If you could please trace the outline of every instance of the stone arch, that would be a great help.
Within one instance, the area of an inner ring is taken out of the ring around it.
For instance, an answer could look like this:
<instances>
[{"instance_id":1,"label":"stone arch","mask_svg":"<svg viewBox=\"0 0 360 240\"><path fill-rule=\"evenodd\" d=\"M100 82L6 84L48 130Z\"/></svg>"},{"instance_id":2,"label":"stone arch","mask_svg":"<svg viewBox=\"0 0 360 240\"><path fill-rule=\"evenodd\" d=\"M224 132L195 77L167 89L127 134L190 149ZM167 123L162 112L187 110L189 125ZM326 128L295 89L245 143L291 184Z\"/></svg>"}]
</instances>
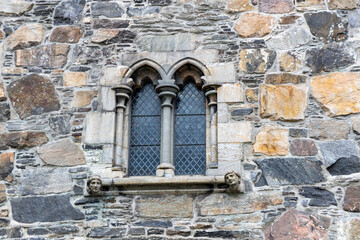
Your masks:
<instances>
[{"instance_id":1,"label":"stone arch","mask_svg":"<svg viewBox=\"0 0 360 240\"><path fill-rule=\"evenodd\" d=\"M146 76L152 80L152 81L157 82L158 79L154 79L154 74L155 76L157 72L158 77L161 79L166 79L166 73L162 66L160 65L156 62L152 60L148 59L143 59L131 65L124 75L124 79L126 79L130 78L136 74L143 75L144 77ZM136 86L137 84L134 78L135 84Z\"/></svg>"},{"instance_id":2,"label":"stone arch","mask_svg":"<svg viewBox=\"0 0 360 240\"><path fill-rule=\"evenodd\" d=\"M184 58L186 59L182 59L171 66L169 71L168 71L167 75L169 79L176 78L175 73L179 72L183 74L190 74L187 76L191 76L190 72L186 73L186 69L187 67L189 71L192 67L192 74L196 75L192 76L198 86L199 83L201 86L200 80L204 81L208 80L211 76L211 74L209 70L206 66L206 65L196 59L192 58ZM198 71L199 71L203 74L204 78L201 76L197 76L199 75Z\"/></svg>"}]
</instances>

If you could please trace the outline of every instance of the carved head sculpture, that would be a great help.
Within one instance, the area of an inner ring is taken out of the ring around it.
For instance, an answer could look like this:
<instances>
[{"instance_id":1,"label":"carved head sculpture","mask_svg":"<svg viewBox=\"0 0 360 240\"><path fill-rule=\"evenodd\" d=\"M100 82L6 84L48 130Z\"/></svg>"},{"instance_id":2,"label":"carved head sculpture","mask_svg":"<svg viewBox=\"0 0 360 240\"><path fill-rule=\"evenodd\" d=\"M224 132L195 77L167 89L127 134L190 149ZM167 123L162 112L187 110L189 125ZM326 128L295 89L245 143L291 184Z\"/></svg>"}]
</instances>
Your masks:
<instances>
[{"instance_id":1,"label":"carved head sculpture","mask_svg":"<svg viewBox=\"0 0 360 240\"><path fill-rule=\"evenodd\" d=\"M101 190L102 185L102 181L100 177L101 176L91 176L87 181L87 190L89 194L98 194Z\"/></svg>"},{"instance_id":2,"label":"carved head sculpture","mask_svg":"<svg viewBox=\"0 0 360 240\"><path fill-rule=\"evenodd\" d=\"M225 174L225 182L230 186L234 186L240 184L241 176L237 173L235 171L231 171Z\"/></svg>"}]
</instances>

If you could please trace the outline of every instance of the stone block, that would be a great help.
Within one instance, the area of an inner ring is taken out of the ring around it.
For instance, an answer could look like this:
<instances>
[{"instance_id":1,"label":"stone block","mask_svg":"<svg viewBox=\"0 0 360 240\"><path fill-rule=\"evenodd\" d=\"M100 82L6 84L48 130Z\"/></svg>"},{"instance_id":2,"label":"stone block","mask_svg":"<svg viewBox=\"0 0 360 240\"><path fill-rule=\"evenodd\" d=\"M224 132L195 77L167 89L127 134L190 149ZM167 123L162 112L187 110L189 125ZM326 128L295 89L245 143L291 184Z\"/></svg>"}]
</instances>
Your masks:
<instances>
[{"instance_id":1,"label":"stone block","mask_svg":"<svg viewBox=\"0 0 360 240\"><path fill-rule=\"evenodd\" d=\"M227 7L228 11L233 12L237 12L250 11L254 9L254 8L251 4L251 0L229 0L228 3Z\"/></svg>"},{"instance_id":2,"label":"stone block","mask_svg":"<svg viewBox=\"0 0 360 240\"><path fill-rule=\"evenodd\" d=\"M310 122L310 137L319 140L336 140L347 139L349 134L350 134L350 125L347 121L331 120L320 120L312 119Z\"/></svg>"},{"instance_id":3,"label":"stone block","mask_svg":"<svg viewBox=\"0 0 360 240\"><path fill-rule=\"evenodd\" d=\"M0 203L4 203L2 202L6 201L6 188L5 184L0 184Z\"/></svg>"},{"instance_id":4,"label":"stone block","mask_svg":"<svg viewBox=\"0 0 360 240\"><path fill-rule=\"evenodd\" d=\"M93 98L97 97L98 92L97 90L94 90L90 91L77 91L71 104L71 107L76 108L78 108L85 107L91 104Z\"/></svg>"},{"instance_id":5,"label":"stone block","mask_svg":"<svg viewBox=\"0 0 360 240\"><path fill-rule=\"evenodd\" d=\"M360 117L358 114L357 116L354 116L351 118L352 122L352 127L354 131L356 134L360 134Z\"/></svg>"},{"instance_id":6,"label":"stone block","mask_svg":"<svg viewBox=\"0 0 360 240\"><path fill-rule=\"evenodd\" d=\"M259 93L258 89L246 89L246 100L251 103L257 102L259 100L258 93Z\"/></svg>"},{"instance_id":7,"label":"stone block","mask_svg":"<svg viewBox=\"0 0 360 240\"><path fill-rule=\"evenodd\" d=\"M45 163L49 165L60 166L72 166L81 165L85 164L85 157L83 151L79 147L79 146L69 139L59 141L44 145L36 150L40 157Z\"/></svg>"},{"instance_id":8,"label":"stone block","mask_svg":"<svg viewBox=\"0 0 360 240\"><path fill-rule=\"evenodd\" d=\"M258 0L259 7L258 7L260 12L272 13L276 14L285 13L293 11L295 7L294 2L293 0Z\"/></svg>"},{"instance_id":9,"label":"stone block","mask_svg":"<svg viewBox=\"0 0 360 240\"><path fill-rule=\"evenodd\" d=\"M345 211L352 212L360 212L360 186L349 186L351 187L347 187L345 192L344 201L342 206Z\"/></svg>"},{"instance_id":10,"label":"stone block","mask_svg":"<svg viewBox=\"0 0 360 240\"><path fill-rule=\"evenodd\" d=\"M17 49L27 48L41 44L43 40L45 34L45 30L42 24L38 23L29 23L21 26L13 33L7 38L6 43L7 47L12 50Z\"/></svg>"},{"instance_id":11,"label":"stone block","mask_svg":"<svg viewBox=\"0 0 360 240\"><path fill-rule=\"evenodd\" d=\"M254 160L262 171L263 176L264 176L266 181L270 186L283 185L287 185L312 184L324 181L325 179L323 173L322 166L322 162L314 158L272 158L270 159L264 159Z\"/></svg>"},{"instance_id":12,"label":"stone block","mask_svg":"<svg viewBox=\"0 0 360 240\"><path fill-rule=\"evenodd\" d=\"M331 205L337 206L337 202L336 202L334 193L327 190L316 187L303 187L299 190L299 194L309 199L310 199L309 204L309 206L324 207L328 207Z\"/></svg>"},{"instance_id":13,"label":"stone block","mask_svg":"<svg viewBox=\"0 0 360 240\"><path fill-rule=\"evenodd\" d=\"M309 11L320 10L325 10L326 8L325 4L325 0L296 0L297 4L296 9L301 12Z\"/></svg>"},{"instance_id":14,"label":"stone block","mask_svg":"<svg viewBox=\"0 0 360 240\"><path fill-rule=\"evenodd\" d=\"M67 62L67 56L70 49L70 46L63 44L54 44L50 45L40 46L33 48L16 50L16 66L23 67L38 67L54 69L64 67Z\"/></svg>"},{"instance_id":15,"label":"stone block","mask_svg":"<svg viewBox=\"0 0 360 240\"><path fill-rule=\"evenodd\" d=\"M251 122L231 122L227 123L219 123L218 126L218 142L221 143L236 143L251 142L252 131L252 127Z\"/></svg>"},{"instance_id":16,"label":"stone block","mask_svg":"<svg viewBox=\"0 0 360 240\"><path fill-rule=\"evenodd\" d=\"M31 195L41 195L63 193L68 192L72 190L72 180L69 172L67 168L28 168L22 172L22 174L19 180L20 189L20 193L22 196Z\"/></svg>"},{"instance_id":17,"label":"stone block","mask_svg":"<svg viewBox=\"0 0 360 240\"><path fill-rule=\"evenodd\" d=\"M288 129L281 128L274 126L263 126L258 133L255 138L255 141L253 145L253 152L256 153L261 153L267 155L273 156L280 155L286 155L288 154L289 142L289 133Z\"/></svg>"},{"instance_id":18,"label":"stone block","mask_svg":"<svg viewBox=\"0 0 360 240\"><path fill-rule=\"evenodd\" d=\"M49 118L49 124L50 128L58 134L66 134L70 133L70 126L71 128L70 120L70 116L64 115L60 116L53 116Z\"/></svg>"},{"instance_id":19,"label":"stone block","mask_svg":"<svg viewBox=\"0 0 360 240\"><path fill-rule=\"evenodd\" d=\"M329 227L330 227L331 219L327 217L311 213L300 211L294 209L287 212L266 228L265 233L266 239L306 239L306 238L311 239L318 240L326 238Z\"/></svg>"},{"instance_id":20,"label":"stone block","mask_svg":"<svg viewBox=\"0 0 360 240\"><path fill-rule=\"evenodd\" d=\"M58 97L55 91L54 86L50 80L46 78L36 74L32 74L25 77L19 80L11 82L7 89L12 106L19 115L21 119L23 119L31 115L39 115L47 112L56 111L60 109L60 105Z\"/></svg>"},{"instance_id":21,"label":"stone block","mask_svg":"<svg viewBox=\"0 0 360 240\"><path fill-rule=\"evenodd\" d=\"M193 214L193 206L194 202L193 198L189 197L185 195L180 196L172 195L168 195L160 197L141 197L136 200L135 206L136 216L140 217L151 218L192 218Z\"/></svg>"},{"instance_id":22,"label":"stone block","mask_svg":"<svg viewBox=\"0 0 360 240\"><path fill-rule=\"evenodd\" d=\"M331 10L339 10L337 9L345 10L349 10L354 9L358 6L356 5L360 2L357 0L345 0L347 1L341 0L327 0L328 8Z\"/></svg>"},{"instance_id":23,"label":"stone block","mask_svg":"<svg viewBox=\"0 0 360 240\"><path fill-rule=\"evenodd\" d=\"M281 205L283 202L283 198L280 192L254 192L247 194L212 194L197 202L197 204L199 207L199 214L202 216L232 215L239 214L247 214L266 209L269 207L274 206Z\"/></svg>"},{"instance_id":24,"label":"stone block","mask_svg":"<svg viewBox=\"0 0 360 240\"><path fill-rule=\"evenodd\" d=\"M350 25L351 28L359 28L360 26L360 20L359 22L360 16L360 9L359 9L349 12L348 17L348 21Z\"/></svg>"},{"instance_id":25,"label":"stone block","mask_svg":"<svg viewBox=\"0 0 360 240\"><path fill-rule=\"evenodd\" d=\"M3 81L1 79L0 84L0 101L2 101L6 100L6 95Z\"/></svg>"},{"instance_id":26,"label":"stone block","mask_svg":"<svg viewBox=\"0 0 360 240\"><path fill-rule=\"evenodd\" d=\"M206 170L206 175L209 176L223 176L230 171L241 172L242 170L241 161L240 159L237 161L219 161L218 164L217 168L212 169L210 168Z\"/></svg>"},{"instance_id":27,"label":"stone block","mask_svg":"<svg viewBox=\"0 0 360 240\"><path fill-rule=\"evenodd\" d=\"M298 85L260 85L260 91L261 99L260 114L263 119L268 117L273 120L293 121L305 119L305 111L307 107L307 102L308 88L303 83Z\"/></svg>"},{"instance_id":28,"label":"stone block","mask_svg":"<svg viewBox=\"0 0 360 240\"><path fill-rule=\"evenodd\" d=\"M149 6L145 7L128 7L126 12L129 17L146 17L148 18L156 16L160 11L160 7L158 6Z\"/></svg>"},{"instance_id":29,"label":"stone block","mask_svg":"<svg viewBox=\"0 0 360 240\"><path fill-rule=\"evenodd\" d=\"M160 36L147 36L139 38L138 42L139 46L143 51L158 52L165 52L188 51L194 51L199 44L197 37L193 34L187 33L179 33L174 35Z\"/></svg>"},{"instance_id":30,"label":"stone block","mask_svg":"<svg viewBox=\"0 0 360 240\"><path fill-rule=\"evenodd\" d=\"M349 219L343 220L347 223L344 224L344 231L338 231L338 234L339 238L337 239L340 239L344 237L344 239L349 240L360 240L360 220L357 218L352 218L351 220Z\"/></svg>"},{"instance_id":31,"label":"stone block","mask_svg":"<svg viewBox=\"0 0 360 240\"><path fill-rule=\"evenodd\" d=\"M240 37L245 38L259 37L263 37L269 34L271 31L273 27L274 23L274 18L270 16L266 16L258 13L244 13L241 17L235 24L235 29L238 33Z\"/></svg>"},{"instance_id":32,"label":"stone block","mask_svg":"<svg viewBox=\"0 0 360 240\"><path fill-rule=\"evenodd\" d=\"M31 10L34 4L30 2L26 1L14 0L11 0L7 1L1 1L0 4L0 15L4 16L9 15L21 15Z\"/></svg>"},{"instance_id":33,"label":"stone block","mask_svg":"<svg viewBox=\"0 0 360 240\"><path fill-rule=\"evenodd\" d=\"M237 83L233 84L224 84L220 87L217 90L218 94L217 101L221 103L227 102L225 103L243 102L244 100L244 88L242 83Z\"/></svg>"},{"instance_id":34,"label":"stone block","mask_svg":"<svg viewBox=\"0 0 360 240\"><path fill-rule=\"evenodd\" d=\"M114 127L115 121L115 112L106 112L102 113L98 112L92 112L87 114L85 124L85 129L84 142L90 144L107 144L107 143L111 144L114 142L115 126Z\"/></svg>"},{"instance_id":35,"label":"stone block","mask_svg":"<svg viewBox=\"0 0 360 240\"><path fill-rule=\"evenodd\" d=\"M224 83L235 83L236 81L236 72L235 63L229 62L231 63L218 63L209 65L208 68L211 74L212 80L212 81Z\"/></svg>"},{"instance_id":36,"label":"stone block","mask_svg":"<svg viewBox=\"0 0 360 240\"><path fill-rule=\"evenodd\" d=\"M2 68L2 71L1 71L3 75L19 76L23 75L27 73L27 69L22 68L18 68L6 67L7 68Z\"/></svg>"},{"instance_id":37,"label":"stone block","mask_svg":"<svg viewBox=\"0 0 360 240\"><path fill-rule=\"evenodd\" d=\"M93 29L99 29L101 28L112 29L127 28L129 25L130 20L120 20L106 19L100 18L102 19L93 19Z\"/></svg>"},{"instance_id":38,"label":"stone block","mask_svg":"<svg viewBox=\"0 0 360 240\"><path fill-rule=\"evenodd\" d=\"M308 49L306 52L306 62L307 66L311 69L311 71L315 73L328 72L334 71L338 69L345 68L355 63L355 60L353 55L348 48L341 44L335 43L326 45L325 47L319 47ZM350 74L350 73L331 73L335 76L340 77L341 74L346 78L346 74ZM327 78L332 75L327 76L315 76L319 78L323 77ZM354 73L355 75L360 73Z\"/></svg>"},{"instance_id":39,"label":"stone block","mask_svg":"<svg viewBox=\"0 0 360 240\"><path fill-rule=\"evenodd\" d=\"M8 104L4 102L5 103L0 103L0 122L5 122L9 120L10 120L10 108L9 104Z\"/></svg>"},{"instance_id":40,"label":"stone block","mask_svg":"<svg viewBox=\"0 0 360 240\"><path fill-rule=\"evenodd\" d=\"M64 86L71 87L81 87L86 85L87 83L87 76L86 72L65 72L63 76Z\"/></svg>"},{"instance_id":41,"label":"stone block","mask_svg":"<svg viewBox=\"0 0 360 240\"><path fill-rule=\"evenodd\" d=\"M261 74L266 72L273 64L276 57L276 52L271 50L263 49L242 49L239 54L240 59L239 62L239 69L244 72L252 74L253 73L257 73Z\"/></svg>"},{"instance_id":42,"label":"stone block","mask_svg":"<svg viewBox=\"0 0 360 240\"><path fill-rule=\"evenodd\" d=\"M71 205L69 195L55 195L53 196L37 197L15 198L11 199L11 207L12 215L15 221L22 223L49 222L53 222L69 220L81 220L85 218L84 214L80 211Z\"/></svg>"},{"instance_id":43,"label":"stone block","mask_svg":"<svg viewBox=\"0 0 360 240\"><path fill-rule=\"evenodd\" d=\"M267 74L266 77L266 84L289 84L287 83L299 84L306 83L306 76L304 75L300 75L288 73L274 73L270 74Z\"/></svg>"},{"instance_id":44,"label":"stone block","mask_svg":"<svg viewBox=\"0 0 360 240\"><path fill-rule=\"evenodd\" d=\"M96 228L92 228L88 234L85 236L92 238L103 238L101 239L108 238L116 238L121 237L125 234L126 230L126 228L116 228L98 227L94 227Z\"/></svg>"},{"instance_id":45,"label":"stone block","mask_svg":"<svg viewBox=\"0 0 360 240\"><path fill-rule=\"evenodd\" d=\"M342 175L349 175L355 173L359 173L360 171L360 158L357 156L352 155L349 157L343 157L338 159L334 164L327 168L327 169L331 175L335 176Z\"/></svg>"},{"instance_id":46,"label":"stone block","mask_svg":"<svg viewBox=\"0 0 360 240\"><path fill-rule=\"evenodd\" d=\"M59 26L54 29L50 37L50 41L54 42L67 43L78 43L80 39L83 35L83 31L80 27L70 26Z\"/></svg>"},{"instance_id":47,"label":"stone block","mask_svg":"<svg viewBox=\"0 0 360 240\"><path fill-rule=\"evenodd\" d=\"M93 43L105 43L105 44L109 41L117 37L120 32L120 30L118 29L100 29L96 31L92 37L91 40Z\"/></svg>"},{"instance_id":48,"label":"stone block","mask_svg":"<svg viewBox=\"0 0 360 240\"><path fill-rule=\"evenodd\" d=\"M312 94L329 116L333 116L346 115L353 113L360 113L360 107L359 103L360 99L360 89L357 87L360 83L360 73L354 73L334 72L336 73L325 74L327 75L316 76L311 79Z\"/></svg>"},{"instance_id":49,"label":"stone block","mask_svg":"<svg viewBox=\"0 0 360 240\"><path fill-rule=\"evenodd\" d=\"M302 66L302 62L299 55L298 54L294 52L289 51L282 54L279 59L279 66L281 71L288 72L295 72L299 70Z\"/></svg>"},{"instance_id":50,"label":"stone block","mask_svg":"<svg viewBox=\"0 0 360 240\"><path fill-rule=\"evenodd\" d=\"M128 69L128 67L126 66L108 66L103 69L103 75L101 79L100 80L100 84L101 86L112 87L119 85L119 84L124 82L122 82L122 78L125 73Z\"/></svg>"},{"instance_id":51,"label":"stone block","mask_svg":"<svg viewBox=\"0 0 360 240\"><path fill-rule=\"evenodd\" d=\"M123 15L124 11L117 2L95 2L91 4L92 14L94 16L104 16L110 18L115 18L120 17Z\"/></svg>"},{"instance_id":52,"label":"stone block","mask_svg":"<svg viewBox=\"0 0 360 240\"><path fill-rule=\"evenodd\" d=\"M86 2L85 0L65 0L60 3L60 5L59 3L55 9L54 16L54 24L56 25L60 25L69 24L69 25L73 24L78 23L81 21L82 17L82 12Z\"/></svg>"},{"instance_id":53,"label":"stone block","mask_svg":"<svg viewBox=\"0 0 360 240\"><path fill-rule=\"evenodd\" d=\"M39 146L43 144L48 142L48 139L45 133L46 132L30 131L27 131L23 132L17 132L5 133L0 135L0 146L6 145L13 148L21 149L34 147Z\"/></svg>"},{"instance_id":54,"label":"stone block","mask_svg":"<svg viewBox=\"0 0 360 240\"><path fill-rule=\"evenodd\" d=\"M295 25L286 30L279 34L274 36L271 38L266 42L268 47L272 49L276 49L287 50L299 47L307 44L311 41L312 37L311 33L308 27L304 24L303 24L299 26Z\"/></svg>"},{"instance_id":55,"label":"stone block","mask_svg":"<svg viewBox=\"0 0 360 240\"><path fill-rule=\"evenodd\" d=\"M332 165L340 159L343 158L348 158L352 156L359 156L359 152L357 146L357 145L354 141L344 140L340 140L338 141L331 141L323 142L319 144L322 155L325 162L325 166L328 167Z\"/></svg>"},{"instance_id":56,"label":"stone block","mask_svg":"<svg viewBox=\"0 0 360 240\"><path fill-rule=\"evenodd\" d=\"M295 139L291 141L290 148L291 155L296 156L313 156L317 155L318 151L314 141L313 140L305 139Z\"/></svg>"},{"instance_id":57,"label":"stone block","mask_svg":"<svg viewBox=\"0 0 360 240\"><path fill-rule=\"evenodd\" d=\"M4 153L0 154L0 178L1 180L5 180L11 173L13 169L14 165L13 166L14 162L15 153L13 152L7 152L9 153Z\"/></svg>"}]
</instances>

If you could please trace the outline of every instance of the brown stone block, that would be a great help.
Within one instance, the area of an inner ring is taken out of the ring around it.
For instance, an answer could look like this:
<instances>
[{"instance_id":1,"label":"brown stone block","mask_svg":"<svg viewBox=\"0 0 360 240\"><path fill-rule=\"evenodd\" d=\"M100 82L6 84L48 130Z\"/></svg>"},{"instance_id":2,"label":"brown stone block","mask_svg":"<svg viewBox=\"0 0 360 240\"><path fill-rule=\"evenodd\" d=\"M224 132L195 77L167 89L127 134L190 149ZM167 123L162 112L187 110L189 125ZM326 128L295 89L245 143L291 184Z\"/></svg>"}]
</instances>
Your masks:
<instances>
[{"instance_id":1,"label":"brown stone block","mask_svg":"<svg viewBox=\"0 0 360 240\"><path fill-rule=\"evenodd\" d=\"M2 180L7 179L9 175L12 171L13 170L13 166L15 154L14 152L8 152L10 153L6 153L0 154L0 180Z\"/></svg>"},{"instance_id":2,"label":"brown stone block","mask_svg":"<svg viewBox=\"0 0 360 240\"><path fill-rule=\"evenodd\" d=\"M280 70L286 72L294 72L298 70L302 67L302 62L298 55L295 53L289 52L285 52L280 56L279 61Z\"/></svg>"},{"instance_id":3,"label":"brown stone block","mask_svg":"<svg viewBox=\"0 0 360 240\"><path fill-rule=\"evenodd\" d=\"M67 43L77 43L83 35L83 32L81 28L80 27L68 26L60 26L56 28L55 28L52 33L50 37L50 41L54 42Z\"/></svg>"},{"instance_id":4,"label":"brown stone block","mask_svg":"<svg viewBox=\"0 0 360 240\"><path fill-rule=\"evenodd\" d=\"M326 9L325 2L324 0L296 0L297 4L297 10L299 11L303 11L320 10L324 10Z\"/></svg>"},{"instance_id":5,"label":"brown stone block","mask_svg":"<svg viewBox=\"0 0 360 240\"><path fill-rule=\"evenodd\" d=\"M270 16L266 16L258 13L244 13L241 18L237 21L235 25L235 29L238 33L240 37L246 38L257 37L262 37L267 35L271 32L274 22L274 18Z\"/></svg>"},{"instance_id":6,"label":"brown stone block","mask_svg":"<svg viewBox=\"0 0 360 240\"><path fill-rule=\"evenodd\" d=\"M0 81L0 101L2 101L6 100L6 97L4 85L3 81Z\"/></svg>"},{"instance_id":7,"label":"brown stone block","mask_svg":"<svg viewBox=\"0 0 360 240\"><path fill-rule=\"evenodd\" d=\"M259 100L258 95L258 89L246 89L246 100L251 103L257 102Z\"/></svg>"},{"instance_id":8,"label":"brown stone block","mask_svg":"<svg viewBox=\"0 0 360 240\"><path fill-rule=\"evenodd\" d=\"M285 129L273 126L263 126L258 133L255 138L255 142L253 145L253 152L256 153L262 153L266 155L273 156L287 155L288 153L289 143L288 141L289 133L288 129Z\"/></svg>"},{"instance_id":9,"label":"brown stone block","mask_svg":"<svg viewBox=\"0 0 360 240\"><path fill-rule=\"evenodd\" d=\"M25 24L21 26L13 33L7 38L6 43L7 47L12 50L15 49L20 49L38 45L41 44L45 34L45 30L42 24L36 23L28 23L30 24Z\"/></svg>"},{"instance_id":10,"label":"brown stone block","mask_svg":"<svg viewBox=\"0 0 360 240\"><path fill-rule=\"evenodd\" d=\"M339 9L346 10L355 9L359 1L357 0L327 0L328 6L330 10L335 10Z\"/></svg>"},{"instance_id":11,"label":"brown stone block","mask_svg":"<svg viewBox=\"0 0 360 240\"><path fill-rule=\"evenodd\" d=\"M227 6L229 11L234 12L251 11L255 8L251 5L251 0L229 0L228 2L228 6Z\"/></svg>"},{"instance_id":12,"label":"brown stone block","mask_svg":"<svg viewBox=\"0 0 360 240\"><path fill-rule=\"evenodd\" d=\"M296 84L305 83L306 81L306 76L304 75L299 75L288 73L282 73L278 74L270 74L266 75L266 83L269 84L283 84L292 83Z\"/></svg>"},{"instance_id":13,"label":"brown stone block","mask_svg":"<svg viewBox=\"0 0 360 240\"><path fill-rule=\"evenodd\" d=\"M15 148L20 149L31 147L39 146L47 142L48 142L48 138L44 132L39 132L28 131L24 132L17 132L2 134L0 136L0 145L7 145L7 146Z\"/></svg>"},{"instance_id":14,"label":"brown stone block","mask_svg":"<svg viewBox=\"0 0 360 240\"><path fill-rule=\"evenodd\" d=\"M295 139L291 142L290 147L290 151L293 156L313 156L317 154L318 152L318 150L313 140L305 139Z\"/></svg>"},{"instance_id":15,"label":"brown stone block","mask_svg":"<svg viewBox=\"0 0 360 240\"><path fill-rule=\"evenodd\" d=\"M360 186L351 186L346 189L345 194L343 205L343 209L346 211L351 212L360 212Z\"/></svg>"},{"instance_id":16,"label":"brown stone block","mask_svg":"<svg viewBox=\"0 0 360 240\"><path fill-rule=\"evenodd\" d=\"M85 107L91 104L92 99L96 97L98 92L98 91L93 90L95 91L79 91L75 93L75 96L72 103L71 102L71 107Z\"/></svg>"},{"instance_id":17,"label":"brown stone block","mask_svg":"<svg viewBox=\"0 0 360 240\"><path fill-rule=\"evenodd\" d=\"M86 85L87 83L87 76L86 72L65 72L63 76L64 84L64 86L71 87L81 87Z\"/></svg>"},{"instance_id":18,"label":"brown stone block","mask_svg":"<svg viewBox=\"0 0 360 240\"><path fill-rule=\"evenodd\" d=\"M259 4L259 10L260 12L273 13L275 14L280 13L285 13L293 11L295 7L294 4L294 0L258 0Z\"/></svg>"}]
</instances>

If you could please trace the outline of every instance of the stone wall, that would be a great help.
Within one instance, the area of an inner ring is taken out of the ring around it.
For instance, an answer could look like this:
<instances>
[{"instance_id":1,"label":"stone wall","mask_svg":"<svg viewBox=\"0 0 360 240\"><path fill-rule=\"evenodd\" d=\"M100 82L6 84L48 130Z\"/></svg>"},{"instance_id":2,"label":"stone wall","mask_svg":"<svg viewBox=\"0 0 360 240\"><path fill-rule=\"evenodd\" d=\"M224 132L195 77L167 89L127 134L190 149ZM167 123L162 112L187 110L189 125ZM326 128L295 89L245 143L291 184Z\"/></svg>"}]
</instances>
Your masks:
<instances>
[{"instance_id":1,"label":"stone wall","mask_svg":"<svg viewBox=\"0 0 360 240\"><path fill-rule=\"evenodd\" d=\"M360 12L357 0L244 0L7 0L0 3L0 239L223 239L328 239L351 240L360 239L360 158L358 142L360 138ZM216 193L146 194L140 193L97 196L86 196L86 178L95 174L110 178L117 177L117 172L111 170L115 128L115 95L111 87L128 80L122 78L132 64L142 59L150 59L162 65L166 69L178 61L188 57L195 58L206 66L212 76L206 81L218 83L218 167L207 171L209 175L223 176L229 170L240 171L246 186L245 194Z\"/></svg>"}]
</instances>

